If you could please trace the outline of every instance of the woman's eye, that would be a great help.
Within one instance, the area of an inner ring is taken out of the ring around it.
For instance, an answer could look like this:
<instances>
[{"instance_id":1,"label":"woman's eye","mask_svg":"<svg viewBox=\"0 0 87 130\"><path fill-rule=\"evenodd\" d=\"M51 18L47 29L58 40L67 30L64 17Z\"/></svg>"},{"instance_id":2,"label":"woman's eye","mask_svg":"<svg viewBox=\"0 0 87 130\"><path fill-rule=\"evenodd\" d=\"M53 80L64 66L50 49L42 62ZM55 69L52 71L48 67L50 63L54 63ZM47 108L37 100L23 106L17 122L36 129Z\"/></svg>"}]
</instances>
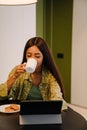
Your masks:
<instances>
[{"instance_id":1,"label":"woman's eye","mask_svg":"<svg viewBox=\"0 0 87 130\"><path fill-rule=\"evenodd\" d=\"M27 55L27 57L31 57L31 55Z\"/></svg>"},{"instance_id":2,"label":"woman's eye","mask_svg":"<svg viewBox=\"0 0 87 130\"><path fill-rule=\"evenodd\" d=\"M36 56L36 58L40 58L40 56Z\"/></svg>"}]
</instances>

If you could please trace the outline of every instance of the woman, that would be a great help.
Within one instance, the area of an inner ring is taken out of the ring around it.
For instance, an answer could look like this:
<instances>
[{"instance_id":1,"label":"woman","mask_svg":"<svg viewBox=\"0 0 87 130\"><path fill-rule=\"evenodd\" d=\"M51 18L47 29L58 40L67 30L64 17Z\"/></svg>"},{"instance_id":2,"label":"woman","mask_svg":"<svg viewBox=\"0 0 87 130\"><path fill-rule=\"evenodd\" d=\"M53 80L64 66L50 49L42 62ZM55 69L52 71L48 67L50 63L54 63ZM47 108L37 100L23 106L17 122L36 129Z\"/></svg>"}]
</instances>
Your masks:
<instances>
[{"instance_id":1,"label":"woman","mask_svg":"<svg viewBox=\"0 0 87 130\"><path fill-rule=\"evenodd\" d=\"M24 50L23 56L22 63L14 68L10 73L7 82L4 84L6 84L9 92L8 91L9 98L20 100L63 100L63 105L62 109L67 109L67 105L64 99L64 95L62 82L60 77L59 73L55 64L49 48L48 47L47 43L42 38L38 37L34 37L30 39L29 39L26 44ZM26 64L25 64L29 58L33 58L37 61L37 65L35 71L32 73L30 73L26 72L25 68Z\"/></svg>"}]
</instances>

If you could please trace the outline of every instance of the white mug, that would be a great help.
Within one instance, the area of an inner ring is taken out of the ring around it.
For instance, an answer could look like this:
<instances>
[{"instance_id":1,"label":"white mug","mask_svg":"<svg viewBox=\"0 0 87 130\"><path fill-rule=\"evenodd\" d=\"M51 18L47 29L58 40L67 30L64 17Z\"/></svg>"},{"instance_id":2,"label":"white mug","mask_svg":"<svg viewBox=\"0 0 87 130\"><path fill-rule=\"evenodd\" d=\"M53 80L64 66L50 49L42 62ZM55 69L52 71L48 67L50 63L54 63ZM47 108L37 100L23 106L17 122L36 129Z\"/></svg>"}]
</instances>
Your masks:
<instances>
[{"instance_id":1,"label":"white mug","mask_svg":"<svg viewBox=\"0 0 87 130\"><path fill-rule=\"evenodd\" d=\"M35 70L37 65L37 61L33 58L29 58L27 61L25 68L26 71L30 73L33 73Z\"/></svg>"}]
</instances>

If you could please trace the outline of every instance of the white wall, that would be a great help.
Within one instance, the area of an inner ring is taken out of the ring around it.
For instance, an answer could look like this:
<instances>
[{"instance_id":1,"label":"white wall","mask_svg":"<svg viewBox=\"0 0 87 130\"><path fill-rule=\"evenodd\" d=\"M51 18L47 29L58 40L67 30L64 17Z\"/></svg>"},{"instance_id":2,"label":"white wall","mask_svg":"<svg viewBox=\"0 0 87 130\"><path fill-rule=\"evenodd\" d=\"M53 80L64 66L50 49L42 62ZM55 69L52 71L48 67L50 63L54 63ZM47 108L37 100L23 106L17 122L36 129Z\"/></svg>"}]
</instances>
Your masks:
<instances>
[{"instance_id":1,"label":"white wall","mask_svg":"<svg viewBox=\"0 0 87 130\"><path fill-rule=\"evenodd\" d=\"M72 45L72 68L71 85L71 103L85 107L87 107L87 0L74 0L73 18L73 28Z\"/></svg>"},{"instance_id":2,"label":"white wall","mask_svg":"<svg viewBox=\"0 0 87 130\"><path fill-rule=\"evenodd\" d=\"M16 65L20 64L22 60L22 57L24 46L27 40L32 37L36 35L36 4L31 4L33 5L17 6L0 6L0 83L5 82L5 81L7 78L8 74L12 68Z\"/></svg>"}]
</instances>

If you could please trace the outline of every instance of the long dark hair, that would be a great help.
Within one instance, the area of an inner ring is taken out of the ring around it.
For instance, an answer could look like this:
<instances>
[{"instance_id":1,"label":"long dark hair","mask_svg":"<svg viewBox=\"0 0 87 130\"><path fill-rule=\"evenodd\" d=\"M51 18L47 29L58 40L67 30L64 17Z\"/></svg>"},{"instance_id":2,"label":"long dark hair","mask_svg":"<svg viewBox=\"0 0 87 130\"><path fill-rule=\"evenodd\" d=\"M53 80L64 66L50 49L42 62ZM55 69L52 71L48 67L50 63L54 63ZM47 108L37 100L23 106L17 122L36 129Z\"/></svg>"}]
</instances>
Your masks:
<instances>
[{"instance_id":1,"label":"long dark hair","mask_svg":"<svg viewBox=\"0 0 87 130\"><path fill-rule=\"evenodd\" d=\"M50 71L57 81L60 86L61 90L61 91L63 94L63 99L64 97L64 89L61 77L59 71L59 70L54 61L54 59L48 46L48 45L45 40L40 37L34 37L30 39L29 39L26 44L24 49L22 63L26 62L27 61L26 57L26 53L27 49L35 45L36 46L37 46L43 55L43 65Z\"/></svg>"}]
</instances>

